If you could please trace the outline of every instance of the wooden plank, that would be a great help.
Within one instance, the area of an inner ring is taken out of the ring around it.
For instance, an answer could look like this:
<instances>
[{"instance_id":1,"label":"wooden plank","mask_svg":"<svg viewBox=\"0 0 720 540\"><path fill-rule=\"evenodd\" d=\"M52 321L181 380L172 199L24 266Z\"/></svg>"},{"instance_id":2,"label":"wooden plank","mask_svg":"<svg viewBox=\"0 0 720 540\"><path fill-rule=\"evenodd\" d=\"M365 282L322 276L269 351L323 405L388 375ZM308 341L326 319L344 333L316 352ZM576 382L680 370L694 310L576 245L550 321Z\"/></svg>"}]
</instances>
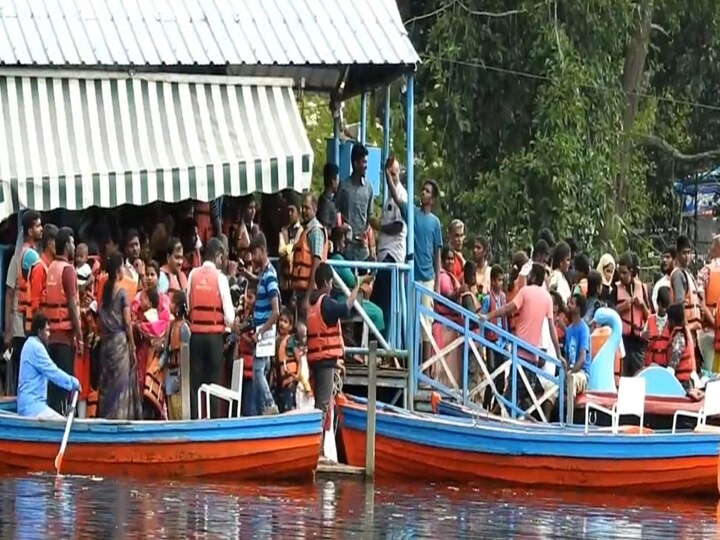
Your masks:
<instances>
[{"instance_id":1,"label":"wooden plank","mask_svg":"<svg viewBox=\"0 0 720 540\"><path fill-rule=\"evenodd\" d=\"M334 475L341 476L361 476L365 474L364 468L352 466L344 464L334 463L336 464L324 463L319 463L316 470L316 474L326 476L324 475L330 476Z\"/></svg>"},{"instance_id":2,"label":"wooden plank","mask_svg":"<svg viewBox=\"0 0 720 540\"><path fill-rule=\"evenodd\" d=\"M375 441L376 419L377 368L377 342L372 340L369 344L368 369L368 388L367 411L366 441L365 464L365 474L366 480L372 481L374 477L375 467Z\"/></svg>"}]
</instances>

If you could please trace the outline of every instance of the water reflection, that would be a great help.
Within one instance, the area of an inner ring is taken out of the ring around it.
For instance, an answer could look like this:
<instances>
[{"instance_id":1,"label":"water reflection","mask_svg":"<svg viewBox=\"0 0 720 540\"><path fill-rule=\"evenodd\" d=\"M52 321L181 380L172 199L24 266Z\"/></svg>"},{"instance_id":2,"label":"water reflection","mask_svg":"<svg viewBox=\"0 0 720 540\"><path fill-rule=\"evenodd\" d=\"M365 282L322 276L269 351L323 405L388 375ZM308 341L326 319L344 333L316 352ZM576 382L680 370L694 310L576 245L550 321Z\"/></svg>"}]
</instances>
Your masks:
<instances>
[{"instance_id":1,"label":"water reflection","mask_svg":"<svg viewBox=\"0 0 720 540\"><path fill-rule=\"evenodd\" d=\"M58 481L48 474L0 478L0 539L89 538L301 538L471 538L546 539L568 538L683 539L717 537L715 502L619 497L614 496L468 487L379 484L373 488L359 482L320 479L314 484L303 486L241 486L226 484L195 484L157 481L143 482L85 477L63 477Z\"/></svg>"}]
</instances>

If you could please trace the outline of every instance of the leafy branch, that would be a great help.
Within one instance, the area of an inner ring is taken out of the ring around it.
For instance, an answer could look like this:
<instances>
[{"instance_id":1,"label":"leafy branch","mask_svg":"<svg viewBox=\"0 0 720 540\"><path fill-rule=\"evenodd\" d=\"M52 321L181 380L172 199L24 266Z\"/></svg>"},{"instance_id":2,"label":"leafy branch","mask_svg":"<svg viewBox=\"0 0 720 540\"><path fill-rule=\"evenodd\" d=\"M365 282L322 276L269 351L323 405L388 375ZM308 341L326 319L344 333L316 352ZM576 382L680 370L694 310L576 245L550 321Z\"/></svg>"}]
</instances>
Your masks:
<instances>
[{"instance_id":1,"label":"leafy branch","mask_svg":"<svg viewBox=\"0 0 720 540\"><path fill-rule=\"evenodd\" d=\"M692 154L687 154L681 151L662 138L654 135L643 135L638 137L636 142L640 146L653 147L669 155L676 160L688 163L693 163L720 159L720 149L714 149Z\"/></svg>"}]
</instances>

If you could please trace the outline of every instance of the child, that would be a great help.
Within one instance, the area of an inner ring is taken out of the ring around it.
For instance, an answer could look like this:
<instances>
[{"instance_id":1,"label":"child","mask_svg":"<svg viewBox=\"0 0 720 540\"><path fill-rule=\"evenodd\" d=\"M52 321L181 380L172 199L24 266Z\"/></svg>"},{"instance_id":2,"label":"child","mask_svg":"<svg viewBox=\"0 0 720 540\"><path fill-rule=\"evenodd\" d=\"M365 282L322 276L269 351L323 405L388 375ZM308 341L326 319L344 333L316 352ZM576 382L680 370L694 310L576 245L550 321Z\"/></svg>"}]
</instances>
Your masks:
<instances>
[{"instance_id":1,"label":"child","mask_svg":"<svg viewBox=\"0 0 720 540\"><path fill-rule=\"evenodd\" d=\"M253 390L253 363L255 344L253 338L252 319L256 293L256 286L257 282L251 281L245 294L243 304L244 309L242 317L244 327L247 320L251 323L248 330L240 333L238 340L238 354L243 360L242 402L241 407L241 412L242 416L254 416L257 414L255 402L255 394Z\"/></svg>"},{"instance_id":2,"label":"child","mask_svg":"<svg viewBox=\"0 0 720 540\"><path fill-rule=\"evenodd\" d=\"M167 416L169 420L183 420L181 385L181 355L184 349L189 354L190 329L187 320L187 300L184 291L173 291L170 300L170 310L173 318L170 323L166 338L166 342L164 350L160 357L159 366L165 370L164 388L167 408Z\"/></svg>"},{"instance_id":3,"label":"child","mask_svg":"<svg viewBox=\"0 0 720 540\"><path fill-rule=\"evenodd\" d=\"M597 270L592 270L588 273L587 282L587 310L584 319L587 325L591 327L594 325L594 315L598 308L604 305L600 298L602 287L602 275Z\"/></svg>"},{"instance_id":4,"label":"child","mask_svg":"<svg viewBox=\"0 0 720 540\"><path fill-rule=\"evenodd\" d=\"M298 381L296 387L295 403L298 410L311 410L315 408L315 403L310 382L310 374L309 367L306 356L307 354L307 327L302 323L297 323L294 339L294 354L298 364Z\"/></svg>"},{"instance_id":5,"label":"child","mask_svg":"<svg viewBox=\"0 0 720 540\"><path fill-rule=\"evenodd\" d=\"M573 382L573 398L586 390L591 360L590 355L590 330L583 318L587 309L587 301L585 297L579 294L571 297L568 306L568 312L570 320L570 325L566 327L564 352L567 363L567 371Z\"/></svg>"},{"instance_id":6,"label":"child","mask_svg":"<svg viewBox=\"0 0 720 540\"><path fill-rule=\"evenodd\" d=\"M506 304L506 296L503 290L504 278L503 268L498 265L494 265L491 269L490 279L491 281L491 286L490 290L483 300L482 307L482 312L486 314L498 310ZM485 330L485 339L502 347L504 342L498 335L490 330ZM494 349L487 347L487 362L491 372L499 366L495 365L495 358ZM503 317L490 321L493 324L504 330L507 330L507 319Z\"/></svg>"},{"instance_id":7,"label":"child","mask_svg":"<svg viewBox=\"0 0 720 540\"><path fill-rule=\"evenodd\" d=\"M696 370L694 344L691 334L686 322L683 303L679 302L669 306L667 312L667 322L666 326L670 333L670 341L667 350L667 369L671 371L686 391L692 388L691 374Z\"/></svg>"},{"instance_id":8,"label":"child","mask_svg":"<svg viewBox=\"0 0 720 540\"><path fill-rule=\"evenodd\" d=\"M652 364L663 366L667 365L667 349L670 339L669 329L667 326L667 310L670 304L670 291L669 287L661 287L658 291L656 300L657 312L650 315L643 330L643 337L647 342L647 346L645 351L644 364L646 367Z\"/></svg>"},{"instance_id":9,"label":"child","mask_svg":"<svg viewBox=\"0 0 720 540\"><path fill-rule=\"evenodd\" d=\"M78 286L80 289L80 293L85 292L89 292L90 287L92 286L93 276L92 268L88 262L89 256L89 252L87 244L83 243L79 243L76 248L75 253L75 258L74 262L78 281Z\"/></svg>"},{"instance_id":10,"label":"child","mask_svg":"<svg viewBox=\"0 0 720 540\"><path fill-rule=\"evenodd\" d=\"M275 386L276 400L281 413L295 409L295 395L298 381L299 365L296 355L296 340L292 333L293 319L292 312L287 308L283 308L278 323L278 329L275 360L276 364L275 375Z\"/></svg>"},{"instance_id":11,"label":"child","mask_svg":"<svg viewBox=\"0 0 720 540\"><path fill-rule=\"evenodd\" d=\"M566 308L561 296L557 291L551 290L549 292L553 301L553 317L555 325L558 342L562 350L564 344L567 318L565 313Z\"/></svg>"}]
</instances>

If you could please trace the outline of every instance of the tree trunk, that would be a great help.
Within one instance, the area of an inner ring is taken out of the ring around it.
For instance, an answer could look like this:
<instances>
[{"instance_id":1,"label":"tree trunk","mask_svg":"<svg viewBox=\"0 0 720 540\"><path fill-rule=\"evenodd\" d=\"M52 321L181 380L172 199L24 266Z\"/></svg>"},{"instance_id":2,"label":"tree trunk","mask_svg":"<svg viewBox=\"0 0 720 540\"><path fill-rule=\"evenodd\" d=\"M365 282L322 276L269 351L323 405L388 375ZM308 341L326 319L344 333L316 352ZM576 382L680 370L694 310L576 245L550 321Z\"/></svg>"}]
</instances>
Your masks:
<instances>
[{"instance_id":1,"label":"tree trunk","mask_svg":"<svg viewBox=\"0 0 720 540\"><path fill-rule=\"evenodd\" d=\"M614 205L615 215L622 217L625 209L624 204L627 199L626 177L633 147L632 134L634 122L637 114L640 95L643 89L643 77L648 49L649 49L653 9L653 0L641 0L637 3L635 22L631 38L626 53L622 79L622 84L624 95L624 107L622 121L622 137L614 188Z\"/></svg>"}]
</instances>

